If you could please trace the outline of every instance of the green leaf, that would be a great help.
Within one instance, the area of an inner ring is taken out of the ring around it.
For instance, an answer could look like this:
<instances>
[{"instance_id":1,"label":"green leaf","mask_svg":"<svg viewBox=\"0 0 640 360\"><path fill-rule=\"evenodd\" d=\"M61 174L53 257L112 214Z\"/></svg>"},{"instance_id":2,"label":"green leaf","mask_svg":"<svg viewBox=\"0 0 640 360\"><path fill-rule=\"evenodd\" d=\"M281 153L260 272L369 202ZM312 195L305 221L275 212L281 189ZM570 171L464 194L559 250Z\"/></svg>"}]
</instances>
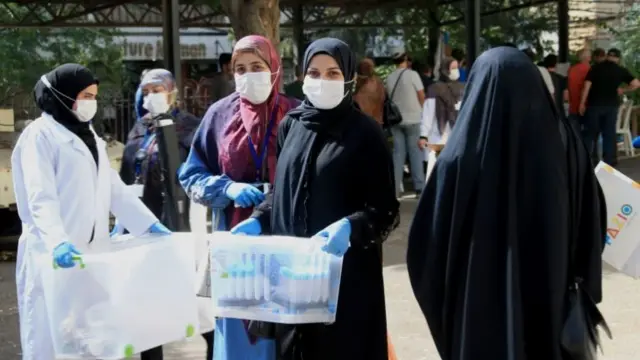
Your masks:
<instances>
[{"instance_id":1,"label":"green leaf","mask_svg":"<svg viewBox=\"0 0 640 360\"><path fill-rule=\"evenodd\" d=\"M58 65L71 62L79 63L88 67L96 74L101 81L101 91L110 88L121 88L122 80L122 47L113 42L114 36L118 35L118 31L107 29L79 28L6 28L0 30L0 35L3 39L0 43L0 56L3 60L3 65L0 69L0 104L10 104L15 98L30 98L30 93L34 85L41 75L46 73ZM15 13L26 11L24 7L7 4L8 8ZM1 9L0 18L14 16L6 9Z\"/></svg>"}]
</instances>

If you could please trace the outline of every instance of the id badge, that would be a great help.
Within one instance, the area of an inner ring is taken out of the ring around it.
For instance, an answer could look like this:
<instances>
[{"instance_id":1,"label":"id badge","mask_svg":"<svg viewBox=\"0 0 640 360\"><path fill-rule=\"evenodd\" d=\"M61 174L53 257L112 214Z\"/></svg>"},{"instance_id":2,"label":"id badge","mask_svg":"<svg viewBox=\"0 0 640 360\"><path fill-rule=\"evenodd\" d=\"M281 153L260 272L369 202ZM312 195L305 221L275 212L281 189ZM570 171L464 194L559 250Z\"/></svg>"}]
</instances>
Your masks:
<instances>
[{"instance_id":1,"label":"id badge","mask_svg":"<svg viewBox=\"0 0 640 360\"><path fill-rule=\"evenodd\" d=\"M455 106L455 110L458 111L460 110L461 106L461 101L460 101L456 103Z\"/></svg>"},{"instance_id":2,"label":"id badge","mask_svg":"<svg viewBox=\"0 0 640 360\"><path fill-rule=\"evenodd\" d=\"M130 185L129 187L134 194L136 196L140 198L144 197L143 196L144 189L144 185L142 184L132 184L134 185Z\"/></svg>"}]
</instances>

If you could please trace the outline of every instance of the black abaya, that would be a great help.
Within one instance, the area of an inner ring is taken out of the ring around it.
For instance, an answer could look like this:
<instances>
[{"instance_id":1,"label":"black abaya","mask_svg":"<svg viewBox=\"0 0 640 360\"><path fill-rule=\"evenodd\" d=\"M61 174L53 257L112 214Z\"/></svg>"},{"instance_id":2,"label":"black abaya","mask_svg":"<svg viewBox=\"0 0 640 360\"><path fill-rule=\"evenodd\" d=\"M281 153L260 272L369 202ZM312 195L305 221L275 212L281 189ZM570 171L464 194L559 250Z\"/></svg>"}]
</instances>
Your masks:
<instances>
[{"instance_id":1,"label":"black abaya","mask_svg":"<svg viewBox=\"0 0 640 360\"><path fill-rule=\"evenodd\" d=\"M348 92L342 103L332 110L316 110L307 100L300 108L292 110L280 123L277 138L277 162L274 191L268 202L258 207L254 216L260 220L264 233L310 237L341 218L349 218L352 228L351 245L344 258L336 322L330 325L314 324L290 327L277 340L281 351L280 360L387 360L386 321L381 252L380 246L398 222L399 205L395 197L392 173L392 160L382 131L375 121L356 108ZM305 56L305 70L314 54L325 53L336 59L346 79L351 79L355 70L355 62L346 44L336 39L322 39L311 44Z\"/></svg>"},{"instance_id":2,"label":"black abaya","mask_svg":"<svg viewBox=\"0 0 640 360\"><path fill-rule=\"evenodd\" d=\"M588 154L574 129L565 121L559 122L553 103L537 70L525 55L514 49L502 47L485 52L473 65L457 123L422 194L410 231L407 264L413 290L429 325L437 349L444 360L565 360L560 344L560 336L565 317L569 280L569 249L571 240L578 239L576 274L584 279L583 286L596 302L601 301L601 253L603 246L606 214L602 194L590 164Z\"/></svg>"}]
</instances>

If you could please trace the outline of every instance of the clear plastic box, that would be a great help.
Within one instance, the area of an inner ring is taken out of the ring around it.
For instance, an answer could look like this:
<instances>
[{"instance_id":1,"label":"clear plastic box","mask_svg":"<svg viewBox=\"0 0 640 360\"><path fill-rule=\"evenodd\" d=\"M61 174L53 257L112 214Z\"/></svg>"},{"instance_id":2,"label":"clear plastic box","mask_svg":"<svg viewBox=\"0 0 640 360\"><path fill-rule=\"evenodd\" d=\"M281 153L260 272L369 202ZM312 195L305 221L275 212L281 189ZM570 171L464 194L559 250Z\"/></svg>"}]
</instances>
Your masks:
<instances>
[{"instance_id":1,"label":"clear plastic box","mask_svg":"<svg viewBox=\"0 0 640 360\"><path fill-rule=\"evenodd\" d=\"M194 247L189 234L175 234L167 236L148 235L137 239L125 234L119 242L104 241L99 252L86 253L75 258L77 266L67 269L55 267L50 256L43 256L40 262L45 299L56 358L73 359L101 359L106 360L128 358L140 352L160 345L190 337L198 333L199 329L195 290L195 270Z\"/></svg>"},{"instance_id":2,"label":"clear plastic box","mask_svg":"<svg viewBox=\"0 0 640 360\"><path fill-rule=\"evenodd\" d=\"M291 324L316 323L331 323L335 321L342 267L342 258L327 254L320 249L325 242L321 239L278 236L257 236L235 235L225 232L214 232L212 236L211 267L212 298L216 316L223 317Z\"/></svg>"}]
</instances>

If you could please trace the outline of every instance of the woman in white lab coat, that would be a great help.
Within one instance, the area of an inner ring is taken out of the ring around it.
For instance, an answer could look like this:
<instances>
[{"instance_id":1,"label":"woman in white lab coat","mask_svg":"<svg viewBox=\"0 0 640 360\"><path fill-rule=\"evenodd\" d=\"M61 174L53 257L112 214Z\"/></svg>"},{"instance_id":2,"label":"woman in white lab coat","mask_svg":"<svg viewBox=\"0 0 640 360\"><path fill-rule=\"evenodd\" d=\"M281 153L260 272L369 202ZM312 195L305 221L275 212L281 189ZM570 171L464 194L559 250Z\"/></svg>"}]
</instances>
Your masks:
<instances>
[{"instance_id":1,"label":"woman in white lab coat","mask_svg":"<svg viewBox=\"0 0 640 360\"><path fill-rule=\"evenodd\" d=\"M113 212L134 235L149 232L170 233L136 196L124 185L115 171L110 168L105 142L96 135L89 122L97 111L96 97L98 90L98 81L88 69L76 64L65 64L44 75L36 85L34 91L35 100L43 115L25 128L18 141L12 155L13 180L18 210L22 223L22 234L19 241L16 276L23 360L52 360L54 356L46 309L44 304L42 282L37 262L50 256L59 267L73 267L75 256L92 250L94 243L109 239L109 212Z\"/></svg>"}]
</instances>

